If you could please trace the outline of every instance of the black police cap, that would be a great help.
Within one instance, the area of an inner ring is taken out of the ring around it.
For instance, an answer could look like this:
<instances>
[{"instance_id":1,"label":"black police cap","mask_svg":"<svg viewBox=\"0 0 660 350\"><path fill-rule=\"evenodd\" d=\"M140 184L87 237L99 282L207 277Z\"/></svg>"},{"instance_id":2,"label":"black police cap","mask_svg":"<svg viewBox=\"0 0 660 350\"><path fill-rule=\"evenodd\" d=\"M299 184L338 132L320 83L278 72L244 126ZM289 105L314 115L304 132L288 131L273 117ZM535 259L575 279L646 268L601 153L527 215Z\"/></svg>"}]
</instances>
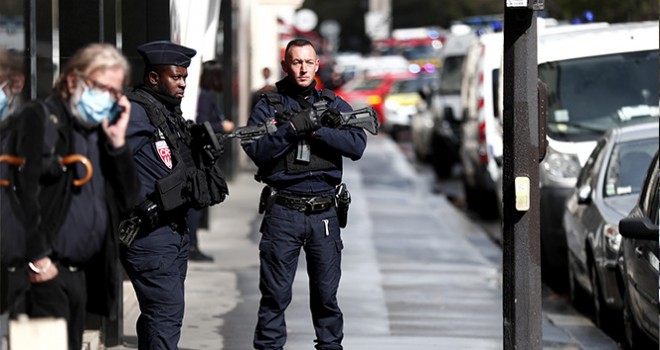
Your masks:
<instances>
[{"instance_id":1,"label":"black police cap","mask_svg":"<svg viewBox=\"0 0 660 350\"><path fill-rule=\"evenodd\" d=\"M160 65L172 65L186 67L190 65L192 57L196 56L196 50L167 41L154 41L143 44L137 48L137 50L143 58L145 63L147 66Z\"/></svg>"}]
</instances>

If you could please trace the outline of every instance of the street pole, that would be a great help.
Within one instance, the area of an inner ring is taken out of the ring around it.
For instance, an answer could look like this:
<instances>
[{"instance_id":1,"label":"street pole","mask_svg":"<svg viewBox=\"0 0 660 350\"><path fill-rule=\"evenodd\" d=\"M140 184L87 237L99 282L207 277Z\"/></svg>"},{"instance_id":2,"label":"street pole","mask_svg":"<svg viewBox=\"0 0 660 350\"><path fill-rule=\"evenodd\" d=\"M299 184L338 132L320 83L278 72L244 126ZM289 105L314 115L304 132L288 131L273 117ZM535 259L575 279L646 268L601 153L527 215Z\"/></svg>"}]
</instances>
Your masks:
<instances>
[{"instance_id":1,"label":"street pole","mask_svg":"<svg viewBox=\"0 0 660 350\"><path fill-rule=\"evenodd\" d=\"M505 0L504 22L503 75L503 118L504 140L503 175L503 319L504 334L503 341L505 350L542 350L541 268L540 249L539 181L538 176L540 139L539 130L537 82L537 40L536 11L543 8L542 0Z\"/></svg>"}]
</instances>

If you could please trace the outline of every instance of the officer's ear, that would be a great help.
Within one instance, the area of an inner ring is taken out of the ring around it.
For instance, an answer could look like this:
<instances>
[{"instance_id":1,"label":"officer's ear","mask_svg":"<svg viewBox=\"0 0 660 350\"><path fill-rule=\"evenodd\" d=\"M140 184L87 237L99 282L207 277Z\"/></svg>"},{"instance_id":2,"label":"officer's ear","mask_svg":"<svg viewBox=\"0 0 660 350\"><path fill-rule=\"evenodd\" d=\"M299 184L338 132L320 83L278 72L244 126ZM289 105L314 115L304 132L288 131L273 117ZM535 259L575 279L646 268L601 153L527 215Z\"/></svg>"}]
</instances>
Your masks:
<instances>
[{"instance_id":1,"label":"officer's ear","mask_svg":"<svg viewBox=\"0 0 660 350\"><path fill-rule=\"evenodd\" d=\"M159 79L159 75L156 71L152 70L150 72L149 70L147 77L148 83L152 86L156 86L158 83Z\"/></svg>"}]
</instances>

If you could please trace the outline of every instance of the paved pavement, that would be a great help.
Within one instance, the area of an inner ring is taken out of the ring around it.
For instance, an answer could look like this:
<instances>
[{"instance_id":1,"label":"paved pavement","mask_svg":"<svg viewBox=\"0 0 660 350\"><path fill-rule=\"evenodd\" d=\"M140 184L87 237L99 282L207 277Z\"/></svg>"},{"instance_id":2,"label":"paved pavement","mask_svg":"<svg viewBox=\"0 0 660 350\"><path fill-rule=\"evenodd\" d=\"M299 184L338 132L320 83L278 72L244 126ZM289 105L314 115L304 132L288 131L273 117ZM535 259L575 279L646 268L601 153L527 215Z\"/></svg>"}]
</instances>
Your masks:
<instances>
[{"instance_id":1,"label":"paved pavement","mask_svg":"<svg viewBox=\"0 0 660 350\"><path fill-rule=\"evenodd\" d=\"M371 136L363 160L345 163L345 180L353 197L348 226L342 233L345 248L343 252L343 274L338 297L345 317L344 348L354 350L382 350L437 349L486 350L503 348L501 252L484 231L442 195L435 195L420 178L395 143L385 136ZM261 218L256 211L261 185L253 180L251 171L246 169L229 182L230 195L225 202L211 209L210 230L201 230L199 234L201 249L215 258L213 263L190 262L186 286L186 311L180 344L181 350L250 350L258 302L258 227ZM576 312L561 299L546 291L543 300L543 349L583 349L614 350L620 348L584 317ZM307 280L303 258L300 262L294 288L294 299L287 312L288 350L312 349L314 336L308 309ZM134 327L138 311L131 285L126 282L124 300L124 345L110 348L114 350L134 349L136 342Z\"/></svg>"}]
</instances>

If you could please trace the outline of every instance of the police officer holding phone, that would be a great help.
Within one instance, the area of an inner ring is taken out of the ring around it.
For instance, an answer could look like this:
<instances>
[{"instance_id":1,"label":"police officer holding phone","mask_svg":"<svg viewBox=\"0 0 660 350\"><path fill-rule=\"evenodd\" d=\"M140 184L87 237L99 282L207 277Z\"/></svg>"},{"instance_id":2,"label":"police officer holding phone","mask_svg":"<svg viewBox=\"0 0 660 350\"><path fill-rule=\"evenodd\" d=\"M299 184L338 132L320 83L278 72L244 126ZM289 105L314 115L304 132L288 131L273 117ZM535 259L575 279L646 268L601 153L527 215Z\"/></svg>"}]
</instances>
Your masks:
<instances>
[{"instance_id":1,"label":"police officer holding phone","mask_svg":"<svg viewBox=\"0 0 660 350\"><path fill-rule=\"evenodd\" d=\"M194 123L183 118L180 106L186 87L187 69L196 50L167 41L153 41L139 46L138 51L146 64L142 83L127 94L131 102L131 119L127 133L128 142L133 150L135 162L142 187L139 196L139 203L120 225L121 260L135 290L141 313L137 321L138 349L177 349L184 312L184 282L186 277L189 253L189 238L186 217L190 208L199 209L222 202L228 192L222 173L214 159L202 158L195 147L191 129Z\"/></svg>"},{"instance_id":2,"label":"police officer holding phone","mask_svg":"<svg viewBox=\"0 0 660 350\"><path fill-rule=\"evenodd\" d=\"M341 251L343 247L338 216L337 197L347 194L341 183L343 157L358 161L366 147L366 134L361 128L341 125L338 112L352 111L350 105L329 91L316 89L314 77L320 62L310 41L297 39L288 43L281 66L288 76L276 83L277 93L265 93L257 102L247 124L257 125L273 118L277 121L277 130L249 143L242 143L244 150L259 168L256 178L266 184L262 197L262 209L265 213L261 226L260 257L260 284L261 297L253 343L255 349L279 350L284 348L286 340L286 327L284 313L292 298L292 287L301 248L305 250L310 287L310 306L316 337L316 349L342 349L343 329L343 315L337 303L337 292L341 274Z\"/></svg>"}]
</instances>

